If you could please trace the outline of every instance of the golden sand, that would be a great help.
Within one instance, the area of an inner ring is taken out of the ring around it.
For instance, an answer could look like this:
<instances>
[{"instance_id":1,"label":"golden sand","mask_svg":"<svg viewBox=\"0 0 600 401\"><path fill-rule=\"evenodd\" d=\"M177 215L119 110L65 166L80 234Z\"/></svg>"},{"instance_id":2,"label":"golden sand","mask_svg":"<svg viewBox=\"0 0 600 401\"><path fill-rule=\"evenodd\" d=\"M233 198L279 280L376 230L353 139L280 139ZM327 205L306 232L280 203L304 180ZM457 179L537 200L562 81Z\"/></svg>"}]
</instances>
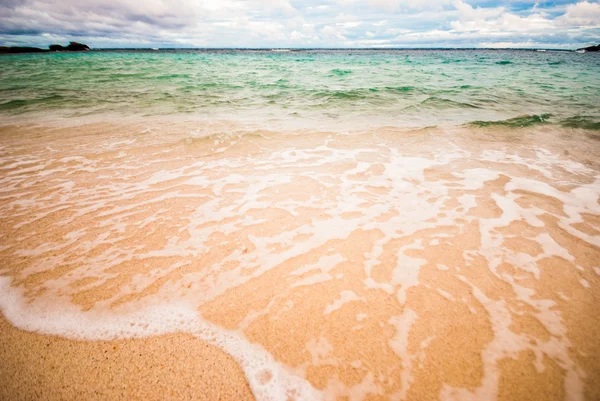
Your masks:
<instances>
[{"instance_id":1,"label":"golden sand","mask_svg":"<svg viewBox=\"0 0 600 401\"><path fill-rule=\"evenodd\" d=\"M112 400L159 400L170 399L193 400L199 399L214 400L254 400L242 371L233 359L217 347L207 344L188 334L174 334L141 339L127 339L112 341L74 341L55 336L49 336L26 332L16 329L3 319L0 323L0 332L3 340L0 346L0 400L91 400L95 399Z\"/></svg>"},{"instance_id":2,"label":"golden sand","mask_svg":"<svg viewBox=\"0 0 600 401\"><path fill-rule=\"evenodd\" d=\"M388 128L352 133L280 133L242 130L226 125L200 128L190 123L162 124L151 126L102 124L65 128L31 126L0 129L0 239L1 274L11 290L0 301L5 316L17 327L46 334L26 333L2 323L3 399L59 398L137 399L182 398L239 400L250 397L250 388L258 399L441 400L600 400L600 157L597 139L585 132L546 127L520 130L429 129L409 132Z\"/></svg>"}]
</instances>

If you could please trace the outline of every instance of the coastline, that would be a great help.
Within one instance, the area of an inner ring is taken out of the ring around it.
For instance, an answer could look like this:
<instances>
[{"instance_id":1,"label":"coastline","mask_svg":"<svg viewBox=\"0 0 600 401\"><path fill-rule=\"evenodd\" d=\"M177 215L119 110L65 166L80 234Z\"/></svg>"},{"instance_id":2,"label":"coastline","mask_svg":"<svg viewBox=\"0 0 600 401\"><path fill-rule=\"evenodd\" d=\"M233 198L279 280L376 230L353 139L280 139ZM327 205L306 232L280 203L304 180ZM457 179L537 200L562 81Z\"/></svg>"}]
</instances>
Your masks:
<instances>
[{"instance_id":1,"label":"coastline","mask_svg":"<svg viewBox=\"0 0 600 401\"><path fill-rule=\"evenodd\" d=\"M20 323L42 328L50 322L34 315L43 305L68 301L76 305L75 322L97 309L116 313L123 304L131 308L182 299L198 309L204 319L228 330L242 330L250 343L259 344L319 390L342 396L419 399L440 396L450 399L593 399L600 394L597 336L599 275L598 270L598 153L586 131L551 127L431 128L409 131L390 127L355 133L316 132L288 133L241 129L228 136L233 123L201 129L191 123L156 124L103 124L66 127L33 126L0 128L5 180L1 233L6 242L0 253L9 263L0 270L0 275L13 277L25 292L20 307L33 313L20 317ZM20 331L3 320L0 325L8 367L17 366L6 397L24 395L36 375L40 398L69 398L84 393L93 398L97 383L107 391L97 398L163 399L174 384L174 398L252 399L249 386L238 363L224 351L188 333L111 341L77 341ZM62 326L63 333L86 332L86 327ZM122 393L121 383L140 389L141 393ZM113 258L109 250L136 250ZM83 368L82 382L72 379Z\"/></svg>"}]
</instances>

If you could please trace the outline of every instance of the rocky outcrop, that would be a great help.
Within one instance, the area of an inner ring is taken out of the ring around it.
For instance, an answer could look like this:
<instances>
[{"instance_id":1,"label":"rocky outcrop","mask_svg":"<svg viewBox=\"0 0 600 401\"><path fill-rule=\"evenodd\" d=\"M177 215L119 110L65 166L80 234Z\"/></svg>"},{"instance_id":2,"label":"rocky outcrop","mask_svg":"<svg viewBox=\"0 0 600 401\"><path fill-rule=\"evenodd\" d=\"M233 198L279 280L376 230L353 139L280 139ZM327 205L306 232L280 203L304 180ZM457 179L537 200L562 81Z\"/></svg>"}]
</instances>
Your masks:
<instances>
[{"instance_id":1,"label":"rocky outcrop","mask_svg":"<svg viewBox=\"0 0 600 401\"><path fill-rule=\"evenodd\" d=\"M48 51L43 49L32 47L12 47L0 46L0 53L34 53L45 52Z\"/></svg>"},{"instance_id":2,"label":"rocky outcrop","mask_svg":"<svg viewBox=\"0 0 600 401\"><path fill-rule=\"evenodd\" d=\"M86 45L81 43L75 42L70 42L68 46L65 47L61 45L55 44L49 46L49 50L32 47L12 47L0 46L0 53L35 53L53 51L51 52L62 51L87 51L92 50Z\"/></svg>"},{"instance_id":3,"label":"rocky outcrop","mask_svg":"<svg viewBox=\"0 0 600 401\"><path fill-rule=\"evenodd\" d=\"M50 45L49 48L50 51L87 51L92 50L87 45L80 43L71 41L68 46L64 47L62 45L56 44Z\"/></svg>"},{"instance_id":4,"label":"rocky outcrop","mask_svg":"<svg viewBox=\"0 0 600 401\"><path fill-rule=\"evenodd\" d=\"M596 52L600 51L600 45L596 45L594 46L587 47L585 48L578 49L576 50L581 51L583 50L587 52Z\"/></svg>"},{"instance_id":5,"label":"rocky outcrop","mask_svg":"<svg viewBox=\"0 0 600 401\"><path fill-rule=\"evenodd\" d=\"M86 45L81 43L75 42L70 42L68 46L64 48L64 50L69 51L87 51L92 50Z\"/></svg>"}]
</instances>

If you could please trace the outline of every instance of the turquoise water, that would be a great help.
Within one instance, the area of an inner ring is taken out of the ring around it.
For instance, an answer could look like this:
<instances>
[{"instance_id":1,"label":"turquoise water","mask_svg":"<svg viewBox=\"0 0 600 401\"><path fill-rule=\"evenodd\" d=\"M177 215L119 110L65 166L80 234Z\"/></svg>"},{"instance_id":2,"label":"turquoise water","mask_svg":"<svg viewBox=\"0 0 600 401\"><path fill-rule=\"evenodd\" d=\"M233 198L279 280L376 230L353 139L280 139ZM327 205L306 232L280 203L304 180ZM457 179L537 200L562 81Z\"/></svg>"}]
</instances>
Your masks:
<instances>
[{"instance_id":1,"label":"turquoise water","mask_svg":"<svg viewBox=\"0 0 600 401\"><path fill-rule=\"evenodd\" d=\"M0 56L0 115L6 119L65 118L89 116L181 116L193 118L264 121L283 121L303 123L359 125L363 124L421 126L475 122L479 125L529 115L526 124L553 123L597 129L600 116L600 55L588 53L478 50L458 51L338 51L164 51L65 53ZM506 125L519 125L521 120L511 120Z\"/></svg>"}]
</instances>

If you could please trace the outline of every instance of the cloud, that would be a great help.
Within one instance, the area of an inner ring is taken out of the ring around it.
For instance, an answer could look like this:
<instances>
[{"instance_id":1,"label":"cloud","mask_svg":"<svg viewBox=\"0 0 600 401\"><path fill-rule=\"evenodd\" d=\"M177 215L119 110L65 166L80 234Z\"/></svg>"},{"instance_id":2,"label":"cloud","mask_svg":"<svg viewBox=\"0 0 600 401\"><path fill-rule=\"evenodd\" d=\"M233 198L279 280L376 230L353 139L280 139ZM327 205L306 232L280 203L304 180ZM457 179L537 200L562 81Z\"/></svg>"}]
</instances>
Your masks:
<instances>
[{"instance_id":1,"label":"cloud","mask_svg":"<svg viewBox=\"0 0 600 401\"><path fill-rule=\"evenodd\" d=\"M555 20L558 26L573 27L587 27L589 26L600 27L600 4L596 3L592 3L586 1L566 6L566 13Z\"/></svg>"},{"instance_id":2,"label":"cloud","mask_svg":"<svg viewBox=\"0 0 600 401\"><path fill-rule=\"evenodd\" d=\"M557 0L540 4L533 0L506 1L490 0L328 0L63 0L0 0L0 45L24 44L46 46L51 43L72 40L84 41L94 47L278 47L302 46L319 47L379 47L383 46L406 47L491 47L509 44L550 47L577 47L600 41L600 5L597 1Z\"/></svg>"},{"instance_id":3,"label":"cloud","mask_svg":"<svg viewBox=\"0 0 600 401\"><path fill-rule=\"evenodd\" d=\"M446 5L451 4L452 0L431 0L427 1L417 0L367 0L367 4L371 7L381 8L387 11L406 10L430 10L439 9Z\"/></svg>"},{"instance_id":4,"label":"cloud","mask_svg":"<svg viewBox=\"0 0 600 401\"><path fill-rule=\"evenodd\" d=\"M402 0L369 0L368 2L369 6L374 7L383 8L381 9L392 11L398 9L400 5L401 1Z\"/></svg>"},{"instance_id":5,"label":"cloud","mask_svg":"<svg viewBox=\"0 0 600 401\"><path fill-rule=\"evenodd\" d=\"M552 27L552 22L543 15L536 13L523 17L506 11L504 7L481 9L483 8L474 8L461 0L457 0L455 4L460 16L458 21L452 21L450 25L454 32L484 32L491 36L501 34L507 32L535 32L541 29L547 29Z\"/></svg>"},{"instance_id":6,"label":"cloud","mask_svg":"<svg viewBox=\"0 0 600 401\"><path fill-rule=\"evenodd\" d=\"M464 21L471 21L484 20L502 15L505 11L505 7L489 8L481 8L479 7L475 8L469 4L461 0L458 0L453 3L460 16L460 19Z\"/></svg>"},{"instance_id":7,"label":"cloud","mask_svg":"<svg viewBox=\"0 0 600 401\"><path fill-rule=\"evenodd\" d=\"M344 41L348 39L343 35L341 30L338 28L329 25L327 26L326 26L321 29L321 33L327 38L340 40Z\"/></svg>"}]
</instances>

